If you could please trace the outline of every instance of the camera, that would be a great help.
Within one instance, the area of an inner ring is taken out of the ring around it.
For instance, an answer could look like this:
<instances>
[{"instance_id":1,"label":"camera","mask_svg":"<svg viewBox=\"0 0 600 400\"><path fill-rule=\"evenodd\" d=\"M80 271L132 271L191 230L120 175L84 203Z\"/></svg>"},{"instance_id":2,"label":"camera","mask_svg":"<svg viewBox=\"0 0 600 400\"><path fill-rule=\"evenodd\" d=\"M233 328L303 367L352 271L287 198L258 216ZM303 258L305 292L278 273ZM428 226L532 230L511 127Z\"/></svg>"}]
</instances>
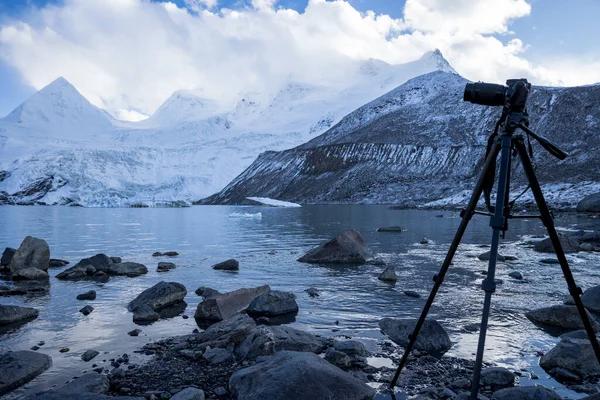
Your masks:
<instances>
[{"instance_id":1,"label":"camera","mask_svg":"<svg viewBox=\"0 0 600 400\"><path fill-rule=\"evenodd\" d=\"M481 82L473 83L467 83L464 92L464 101L468 101L475 104L490 106L509 106L513 111L520 112L524 110L528 95L532 85L525 78L521 79L510 79L506 81L506 85L493 84Z\"/></svg>"}]
</instances>

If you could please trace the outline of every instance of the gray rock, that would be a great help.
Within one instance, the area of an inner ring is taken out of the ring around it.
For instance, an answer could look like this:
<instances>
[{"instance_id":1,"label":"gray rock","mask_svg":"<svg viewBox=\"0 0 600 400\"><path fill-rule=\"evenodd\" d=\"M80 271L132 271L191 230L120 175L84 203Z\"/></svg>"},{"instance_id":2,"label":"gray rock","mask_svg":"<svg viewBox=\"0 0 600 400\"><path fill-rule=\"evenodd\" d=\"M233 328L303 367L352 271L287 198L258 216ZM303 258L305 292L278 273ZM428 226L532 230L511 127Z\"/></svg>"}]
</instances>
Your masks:
<instances>
[{"instance_id":1,"label":"gray rock","mask_svg":"<svg viewBox=\"0 0 600 400\"><path fill-rule=\"evenodd\" d=\"M49 268L59 268L68 265L69 263L68 261L60 259L52 259L52 257L49 261Z\"/></svg>"},{"instance_id":2,"label":"gray rock","mask_svg":"<svg viewBox=\"0 0 600 400\"><path fill-rule=\"evenodd\" d=\"M195 293L199 296L203 297L204 298L214 297L221 294L220 292L214 289L208 287L202 286L197 289L196 289Z\"/></svg>"},{"instance_id":3,"label":"gray rock","mask_svg":"<svg viewBox=\"0 0 600 400\"><path fill-rule=\"evenodd\" d=\"M546 264L558 264L560 263L558 259L550 258L544 258L546 259L541 259L540 262Z\"/></svg>"},{"instance_id":4,"label":"gray rock","mask_svg":"<svg viewBox=\"0 0 600 400\"><path fill-rule=\"evenodd\" d=\"M59 393L65 395L76 395L84 393L88 393L105 394L110 388L110 383L108 377L102 374L95 374L88 373L70 382L56 391Z\"/></svg>"},{"instance_id":5,"label":"gray rock","mask_svg":"<svg viewBox=\"0 0 600 400\"><path fill-rule=\"evenodd\" d=\"M160 319L160 315L151 308L148 304L144 304L133 311L133 322L141 324L147 323L154 322Z\"/></svg>"},{"instance_id":6,"label":"gray rock","mask_svg":"<svg viewBox=\"0 0 600 400\"><path fill-rule=\"evenodd\" d=\"M231 361L233 360L233 356L231 352L223 348L215 348L207 347L204 352L202 356L205 359L211 364L213 365Z\"/></svg>"},{"instance_id":7,"label":"gray rock","mask_svg":"<svg viewBox=\"0 0 600 400\"><path fill-rule=\"evenodd\" d=\"M113 264L114 263L120 263L122 262L122 258L120 257L109 257Z\"/></svg>"},{"instance_id":8,"label":"gray rock","mask_svg":"<svg viewBox=\"0 0 600 400\"><path fill-rule=\"evenodd\" d=\"M581 299L584 305L588 310L596 312L600 312L600 285L589 288L582 293Z\"/></svg>"},{"instance_id":9,"label":"gray rock","mask_svg":"<svg viewBox=\"0 0 600 400\"><path fill-rule=\"evenodd\" d=\"M162 281L151 287L145 290L129 303L127 307L129 311L135 311L147 304L152 310L157 311L168 306L181 302L187 294L187 291L184 285L176 282L166 282Z\"/></svg>"},{"instance_id":10,"label":"gray rock","mask_svg":"<svg viewBox=\"0 0 600 400\"><path fill-rule=\"evenodd\" d=\"M396 226L391 226L387 227L381 227L377 229L377 232L402 232L404 229L402 227Z\"/></svg>"},{"instance_id":11,"label":"gray rock","mask_svg":"<svg viewBox=\"0 0 600 400\"><path fill-rule=\"evenodd\" d=\"M328 344L328 340L312 334L289 327L283 326L271 326L261 325L254 328L241 344L236 348L235 352L238 357L244 359L254 359L260 356L271 355L282 350L289 350L301 352L306 352L319 353L325 350Z\"/></svg>"},{"instance_id":12,"label":"gray rock","mask_svg":"<svg viewBox=\"0 0 600 400\"><path fill-rule=\"evenodd\" d=\"M559 235L559 239L563 249L565 253L572 253L580 251L580 247L578 242L571 238L565 236ZM539 242L534 245L534 250L538 252L547 253L555 253L555 249L549 237Z\"/></svg>"},{"instance_id":13,"label":"gray rock","mask_svg":"<svg viewBox=\"0 0 600 400\"><path fill-rule=\"evenodd\" d=\"M96 273L96 269L90 265L84 265L80 266L74 266L67 269L56 275L56 278L62 280L74 280L93 279L94 274Z\"/></svg>"},{"instance_id":14,"label":"gray rock","mask_svg":"<svg viewBox=\"0 0 600 400\"><path fill-rule=\"evenodd\" d=\"M577 205L576 211L580 212L600 213L600 193L596 193L587 196L582 199Z\"/></svg>"},{"instance_id":15,"label":"gray rock","mask_svg":"<svg viewBox=\"0 0 600 400\"><path fill-rule=\"evenodd\" d=\"M174 257L179 255L180 254L176 251L167 251L162 253L162 256Z\"/></svg>"},{"instance_id":16,"label":"gray rock","mask_svg":"<svg viewBox=\"0 0 600 400\"><path fill-rule=\"evenodd\" d=\"M499 390L493 393L494 399L497 400L560 400L563 398L553 390L540 386L522 386L518 387L513 387Z\"/></svg>"},{"instance_id":17,"label":"gray rock","mask_svg":"<svg viewBox=\"0 0 600 400\"><path fill-rule=\"evenodd\" d=\"M138 335L142 332L141 331L140 329L135 329L129 332L128 333L129 336L135 337L140 336Z\"/></svg>"},{"instance_id":18,"label":"gray rock","mask_svg":"<svg viewBox=\"0 0 600 400\"><path fill-rule=\"evenodd\" d=\"M96 298L96 291L94 290L90 290L90 291L77 295L76 298L78 300L95 300Z\"/></svg>"},{"instance_id":19,"label":"gray rock","mask_svg":"<svg viewBox=\"0 0 600 400\"><path fill-rule=\"evenodd\" d=\"M248 400L293 400L316 399L341 400L363 400L372 399L375 394L374 389L314 354L301 352L281 351L262 362L258 363L251 367L236 371L229 379L229 388L234 398Z\"/></svg>"},{"instance_id":20,"label":"gray rock","mask_svg":"<svg viewBox=\"0 0 600 400\"><path fill-rule=\"evenodd\" d=\"M87 305L85 306L78 311L82 313L82 314L86 316L93 312L94 308L92 306L88 305Z\"/></svg>"},{"instance_id":21,"label":"gray rock","mask_svg":"<svg viewBox=\"0 0 600 400\"><path fill-rule=\"evenodd\" d=\"M254 320L245 314L238 314L238 315L212 325L202 332L197 337L197 341L201 343L201 347L205 348L209 346L213 348L223 348L228 346L231 344L237 346L244 341L256 326Z\"/></svg>"},{"instance_id":22,"label":"gray rock","mask_svg":"<svg viewBox=\"0 0 600 400\"><path fill-rule=\"evenodd\" d=\"M415 298L421 298L421 295L417 292L408 290L403 292L406 296L407 296Z\"/></svg>"},{"instance_id":23,"label":"gray rock","mask_svg":"<svg viewBox=\"0 0 600 400\"><path fill-rule=\"evenodd\" d=\"M519 271L513 271L509 273L509 276L513 278L518 280L522 280L523 278L523 276L521 272Z\"/></svg>"},{"instance_id":24,"label":"gray rock","mask_svg":"<svg viewBox=\"0 0 600 400\"><path fill-rule=\"evenodd\" d=\"M480 382L483 386L490 386L493 391L509 387L514 385L515 375L506 368L498 367L490 367L492 368L487 368L481 371L481 375Z\"/></svg>"},{"instance_id":25,"label":"gray rock","mask_svg":"<svg viewBox=\"0 0 600 400\"><path fill-rule=\"evenodd\" d=\"M296 302L296 297L293 293L273 290L270 290L265 293L255 298L249 305L247 309L248 314L254 317L267 316L269 317L294 313L298 313L298 306Z\"/></svg>"},{"instance_id":26,"label":"gray rock","mask_svg":"<svg viewBox=\"0 0 600 400\"><path fill-rule=\"evenodd\" d=\"M193 387L189 387L182 390L171 397L170 400L205 400L205 395L203 391L199 389Z\"/></svg>"},{"instance_id":27,"label":"gray rock","mask_svg":"<svg viewBox=\"0 0 600 400\"><path fill-rule=\"evenodd\" d=\"M17 250L13 248L7 247L6 247L0 259L0 266L6 266L10 265L11 262L13 257Z\"/></svg>"},{"instance_id":28,"label":"gray rock","mask_svg":"<svg viewBox=\"0 0 600 400\"><path fill-rule=\"evenodd\" d=\"M227 390L224 387L220 386L214 389L214 391L215 395L220 396L225 396L227 394Z\"/></svg>"},{"instance_id":29,"label":"gray rock","mask_svg":"<svg viewBox=\"0 0 600 400\"><path fill-rule=\"evenodd\" d=\"M22 269L31 268L35 268L46 271L49 267L50 255L50 250L46 241L42 239L27 236L23 241L15 253L10 264L11 272L15 272Z\"/></svg>"},{"instance_id":30,"label":"gray rock","mask_svg":"<svg viewBox=\"0 0 600 400\"><path fill-rule=\"evenodd\" d=\"M42 281L49 280L49 276L47 272L43 270L37 268L29 267L31 268L26 268L15 271L12 276L13 280L35 280Z\"/></svg>"},{"instance_id":31,"label":"gray rock","mask_svg":"<svg viewBox=\"0 0 600 400\"><path fill-rule=\"evenodd\" d=\"M71 268L84 267L90 265L92 265L96 270L108 273L109 266L113 263L110 257L104 254L100 253L91 257L82 259L76 264Z\"/></svg>"},{"instance_id":32,"label":"gray rock","mask_svg":"<svg viewBox=\"0 0 600 400\"><path fill-rule=\"evenodd\" d=\"M52 363L52 358L42 353L38 353L33 351L22 351L12 352L10 351L0 355L0 396L1 396L17 388L30 381L42 373L50 367Z\"/></svg>"},{"instance_id":33,"label":"gray rock","mask_svg":"<svg viewBox=\"0 0 600 400\"><path fill-rule=\"evenodd\" d=\"M123 263L112 264L109 266L107 274L112 275L133 277L136 277L147 273L148 271L147 267L142 264L131 262L121 262Z\"/></svg>"},{"instance_id":34,"label":"gray rock","mask_svg":"<svg viewBox=\"0 0 600 400\"><path fill-rule=\"evenodd\" d=\"M424 237L419 243L423 245L431 243L430 242L430 240Z\"/></svg>"},{"instance_id":35,"label":"gray rock","mask_svg":"<svg viewBox=\"0 0 600 400\"><path fill-rule=\"evenodd\" d=\"M324 359L334 365L340 368L345 369L349 367L351 363L350 357L346 354L340 351L335 350L330 348L326 351Z\"/></svg>"},{"instance_id":36,"label":"gray rock","mask_svg":"<svg viewBox=\"0 0 600 400\"><path fill-rule=\"evenodd\" d=\"M313 287L303 290L311 297L316 297L320 296L320 294L319 290Z\"/></svg>"},{"instance_id":37,"label":"gray rock","mask_svg":"<svg viewBox=\"0 0 600 400\"><path fill-rule=\"evenodd\" d=\"M39 313L37 309L26 307L15 306L7 305L0 305L0 326L23 322L28 320L37 318Z\"/></svg>"},{"instance_id":38,"label":"gray rock","mask_svg":"<svg viewBox=\"0 0 600 400\"><path fill-rule=\"evenodd\" d=\"M157 268L157 272L163 272L171 270L176 268L176 266L174 263L166 262L159 262Z\"/></svg>"},{"instance_id":39,"label":"gray rock","mask_svg":"<svg viewBox=\"0 0 600 400\"><path fill-rule=\"evenodd\" d=\"M91 360L96 357L99 353L98 351L92 350L87 350L81 357L83 361L87 362Z\"/></svg>"},{"instance_id":40,"label":"gray rock","mask_svg":"<svg viewBox=\"0 0 600 400\"><path fill-rule=\"evenodd\" d=\"M218 270L222 270L235 271L239 270L239 263L237 260L233 259L229 259L220 263L218 263L212 266L213 269Z\"/></svg>"},{"instance_id":41,"label":"gray rock","mask_svg":"<svg viewBox=\"0 0 600 400\"><path fill-rule=\"evenodd\" d=\"M551 371L556 368L563 368L578 375L583 378L600 375L600 365L596 358L590 342L586 339L581 339L570 337L565 337L552 349L541 357L539 365L547 371Z\"/></svg>"},{"instance_id":42,"label":"gray rock","mask_svg":"<svg viewBox=\"0 0 600 400\"><path fill-rule=\"evenodd\" d=\"M363 356L367 355L366 349L363 343L359 341L355 340L344 340L342 341L336 341L334 345L334 349L338 351L342 352L350 356L356 356L354 355Z\"/></svg>"},{"instance_id":43,"label":"gray rock","mask_svg":"<svg viewBox=\"0 0 600 400\"><path fill-rule=\"evenodd\" d=\"M366 244L363 238L359 232L355 230L346 230L337 237L311 250L301 257L297 261L308 263L344 263L363 264L369 259L373 257L373 254Z\"/></svg>"},{"instance_id":44,"label":"gray rock","mask_svg":"<svg viewBox=\"0 0 600 400\"><path fill-rule=\"evenodd\" d=\"M542 324L560 327L561 328L575 330L584 328L581 318L576 307L565 305L556 305L554 306L542 308L527 312L525 314L532 322ZM597 331L600 327L593 317L585 310L590 320L595 331Z\"/></svg>"},{"instance_id":45,"label":"gray rock","mask_svg":"<svg viewBox=\"0 0 600 400\"><path fill-rule=\"evenodd\" d=\"M195 314L196 320L211 321L220 321L233 316L246 309L253 299L270 290L269 284L254 288L244 288L205 299L198 305Z\"/></svg>"},{"instance_id":46,"label":"gray rock","mask_svg":"<svg viewBox=\"0 0 600 400\"><path fill-rule=\"evenodd\" d=\"M452 344L448 335L442 326L435 320L426 318L414 346L415 349L428 352L433 355L438 355L444 353L451 348ZM392 340L396 343L404 347L408 346L409 340L408 335L412 333L417 322L417 319L413 319L397 320L389 318L384 318L379 323L380 329Z\"/></svg>"},{"instance_id":47,"label":"gray rock","mask_svg":"<svg viewBox=\"0 0 600 400\"><path fill-rule=\"evenodd\" d=\"M478 256L478 259L482 261L489 261L490 259L490 255L491 251L489 251L484 253L483 253ZM498 254L497 255L497 260L498 262L502 262L506 261L506 260L505 256Z\"/></svg>"},{"instance_id":48,"label":"gray rock","mask_svg":"<svg viewBox=\"0 0 600 400\"><path fill-rule=\"evenodd\" d=\"M390 282L395 282L397 281L397 277L394 266L388 266L378 277L378 279L383 281Z\"/></svg>"}]
</instances>

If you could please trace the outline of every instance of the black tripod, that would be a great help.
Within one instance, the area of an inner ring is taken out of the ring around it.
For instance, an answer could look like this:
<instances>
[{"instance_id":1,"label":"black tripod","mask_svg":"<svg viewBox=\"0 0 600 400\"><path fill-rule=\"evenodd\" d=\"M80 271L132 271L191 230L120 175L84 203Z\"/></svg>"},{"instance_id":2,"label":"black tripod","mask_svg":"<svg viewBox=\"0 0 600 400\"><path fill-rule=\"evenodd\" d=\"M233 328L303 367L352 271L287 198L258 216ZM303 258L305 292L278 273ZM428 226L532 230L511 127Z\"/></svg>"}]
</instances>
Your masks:
<instances>
[{"instance_id":1,"label":"black tripod","mask_svg":"<svg viewBox=\"0 0 600 400\"><path fill-rule=\"evenodd\" d=\"M535 139L548 151L559 159L567 158L567 154L546 139L537 135L527 127L528 121L527 113L524 108L527 94L525 92L522 106L515 111L508 102L502 116L496 127L496 133L491 137L487 156L483 169L466 209L461 212L462 219L439 273L433 277L435 283L413 332L409 336L409 341L395 375L391 383L393 389L413 347L438 290L442 283L469 222L475 213L490 216L490 225L493 229L489 264L486 278L482 284L485 296L481 325L470 399L477 400L481 370L492 295L496 290L495 275L500 235L508 229L508 218L540 218L545 226L554 248L570 293L574 300L597 358L600 363L600 348L591 324L580 297L582 293L581 288L576 285L554 225L553 217L546 203L525 144L523 134L515 132L519 128ZM511 214L511 203L509 203L509 195L511 164L511 155L514 151L518 154L541 215L516 216ZM499 153L501 154L495 208L489 205L489 180L495 178L496 160ZM490 212L476 211L476 206L484 190ZM501 134L496 134L500 125L502 129Z\"/></svg>"}]
</instances>

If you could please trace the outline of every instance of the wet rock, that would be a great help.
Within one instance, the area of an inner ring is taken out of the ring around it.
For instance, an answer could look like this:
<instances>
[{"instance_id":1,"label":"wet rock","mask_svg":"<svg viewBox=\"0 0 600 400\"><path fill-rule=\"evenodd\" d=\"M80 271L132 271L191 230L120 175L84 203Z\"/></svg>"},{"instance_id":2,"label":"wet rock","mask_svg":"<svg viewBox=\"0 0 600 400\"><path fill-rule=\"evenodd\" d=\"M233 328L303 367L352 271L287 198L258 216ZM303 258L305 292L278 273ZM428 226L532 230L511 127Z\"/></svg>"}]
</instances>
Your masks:
<instances>
[{"instance_id":1,"label":"wet rock","mask_svg":"<svg viewBox=\"0 0 600 400\"><path fill-rule=\"evenodd\" d=\"M182 390L171 397L170 400L205 400L205 395L203 391L197 388L191 387Z\"/></svg>"},{"instance_id":2,"label":"wet rock","mask_svg":"<svg viewBox=\"0 0 600 400\"><path fill-rule=\"evenodd\" d=\"M417 292L408 290L403 292L406 296L407 296L415 298L421 298L421 295Z\"/></svg>"},{"instance_id":3,"label":"wet rock","mask_svg":"<svg viewBox=\"0 0 600 400\"><path fill-rule=\"evenodd\" d=\"M349 367L351 363L350 357L346 354L340 351L335 350L331 348L326 351L324 359L334 365L340 368L345 369Z\"/></svg>"},{"instance_id":4,"label":"wet rock","mask_svg":"<svg viewBox=\"0 0 600 400\"><path fill-rule=\"evenodd\" d=\"M113 263L110 257L102 253L100 253L91 257L82 259L78 263L73 266L73 268L78 267L83 267L89 265L93 266L96 270L101 271L108 273L109 266Z\"/></svg>"},{"instance_id":5,"label":"wet rock","mask_svg":"<svg viewBox=\"0 0 600 400\"><path fill-rule=\"evenodd\" d=\"M43 270L37 268L29 267L31 268L26 268L15 271L12 276L13 280L35 280L42 281L49 280L49 276L47 272Z\"/></svg>"},{"instance_id":6,"label":"wet rock","mask_svg":"<svg viewBox=\"0 0 600 400\"><path fill-rule=\"evenodd\" d=\"M142 324L154 322L160 320L160 315L151 308L147 303L138 308L133 311L133 322L135 323Z\"/></svg>"},{"instance_id":7,"label":"wet rock","mask_svg":"<svg viewBox=\"0 0 600 400\"><path fill-rule=\"evenodd\" d=\"M195 293L199 296L200 296L204 298L214 297L221 294L220 292L214 289L208 287L202 286L195 291Z\"/></svg>"},{"instance_id":8,"label":"wet rock","mask_svg":"<svg viewBox=\"0 0 600 400\"><path fill-rule=\"evenodd\" d=\"M583 339L572 337L563 337L559 343L552 349L541 357L540 362L540 366L550 373L557 368L562 368L578 375L579 377L584 378L600 375L600 365L597 360L590 342L587 338Z\"/></svg>"},{"instance_id":9,"label":"wet rock","mask_svg":"<svg viewBox=\"0 0 600 400\"><path fill-rule=\"evenodd\" d=\"M558 259L550 258L544 258L546 259L541 259L540 262L546 264L558 264L560 263Z\"/></svg>"},{"instance_id":10,"label":"wet rock","mask_svg":"<svg viewBox=\"0 0 600 400\"><path fill-rule=\"evenodd\" d=\"M65 266L69 264L69 262L65 260L57 259L50 259L49 262L49 268L57 268Z\"/></svg>"},{"instance_id":11,"label":"wet rock","mask_svg":"<svg viewBox=\"0 0 600 400\"><path fill-rule=\"evenodd\" d=\"M556 326L561 328L575 330L584 328L583 323L576 307L564 305L554 305L556 306L546 307L527 312L525 315L534 323ZM593 317L586 311L589 318L595 331L597 331L600 327Z\"/></svg>"},{"instance_id":12,"label":"wet rock","mask_svg":"<svg viewBox=\"0 0 600 400\"><path fill-rule=\"evenodd\" d=\"M10 267L12 272L28 268L35 268L46 271L49 267L50 255L50 250L46 241L42 239L27 236L23 241L15 253L11 261Z\"/></svg>"},{"instance_id":13,"label":"wet rock","mask_svg":"<svg viewBox=\"0 0 600 400\"><path fill-rule=\"evenodd\" d=\"M110 265L107 273L110 275L125 276L132 277L136 277L147 273L148 271L147 267L142 264L131 262L121 262L123 263L112 264Z\"/></svg>"},{"instance_id":14,"label":"wet rock","mask_svg":"<svg viewBox=\"0 0 600 400\"><path fill-rule=\"evenodd\" d=\"M250 400L302 400L310 398L315 399L344 400L359 400L372 399L376 393L373 389L353 376L343 371L312 353L282 351L251 367L234 372L229 381L229 388L234 398Z\"/></svg>"},{"instance_id":15,"label":"wet rock","mask_svg":"<svg viewBox=\"0 0 600 400\"><path fill-rule=\"evenodd\" d=\"M519 271L513 271L509 273L509 276L513 278L518 280L522 280L523 278L523 276L521 272Z\"/></svg>"},{"instance_id":16,"label":"wet rock","mask_svg":"<svg viewBox=\"0 0 600 400\"><path fill-rule=\"evenodd\" d=\"M152 257L158 257L163 256L162 252L154 252L152 255Z\"/></svg>"},{"instance_id":17,"label":"wet rock","mask_svg":"<svg viewBox=\"0 0 600 400\"><path fill-rule=\"evenodd\" d=\"M128 333L129 336L134 336L132 337L140 336L138 335L142 332L141 331L140 329L135 329L129 332Z\"/></svg>"},{"instance_id":18,"label":"wet rock","mask_svg":"<svg viewBox=\"0 0 600 400\"><path fill-rule=\"evenodd\" d=\"M120 263L122 262L122 258L120 257L109 257L113 264L114 263Z\"/></svg>"},{"instance_id":19,"label":"wet rock","mask_svg":"<svg viewBox=\"0 0 600 400\"><path fill-rule=\"evenodd\" d=\"M79 310L79 312L86 316L90 314L94 309L92 306L88 305L85 306Z\"/></svg>"},{"instance_id":20,"label":"wet rock","mask_svg":"<svg viewBox=\"0 0 600 400\"><path fill-rule=\"evenodd\" d=\"M78 300L95 300L96 298L96 291L94 290L90 290L90 291L77 295L76 298Z\"/></svg>"},{"instance_id":21,"label":"wet rock","mask_svg":"<svg viewBox=\"0 0 600 400\"><path fill-rule=\"evenodd\" d=\"M282 350L289 350L301 352L321 353L328 346L328 340L318 336L289 327L283 326L271 326L261 325L254 328L241 344L237 347L235 352L238 357L242 359L254 359L260 356L271 355Z\"/></svg>"},{"instance_id":22,"label":"wet rock","mask_svg":"<svg viewBox=\"0 0 600 400\"><path fill-rule=\"evenodd\" d=\"M378 277L378 279L383 281L390 282L395 282L397 281L397 277L394 266L388 266Z\"/></svg>"},{"instance_id":23,"label":"wet rock","mask_svg":"<svg viewBox=\"0 0 600 400\"><path fill-rule=\"evenodd\" d=\"M110 265L112 264L112 260L104 254L100 253L88 258L83 259L73 266L60 273L56 276L58 279L65 280L107 280L108 277L98 279L95 274L99 272L108 273Z\"/></svg>"},{"instance_id":24,"label":"wet rock","mask_svg":"<svg viewBox=\"0 0 600 400\"><path fill-rule=\"evenodd\" d=\"M294 313L298 313L298 306L296 302L296 297L293 293L273 290L270 290L265 293L255 298L249 305L247 309L248 314L254 317L266 316L269 317Z\"/></svg>"},{"instance_id":25,"label":"wet rock","mask_svg":"<svg viewBox=\"0 0 600 400\"><path fill-rule=\"evenodd\" d=\"M176 266L174 263L166 262L159 262L157 268L157 272L163 272L171 270L176 268Z\"/></svg>"},{"instance_id":26,"label":"wet rock","mask_svg":"<svg viewBox=\"0 0 600 400\"><path fill-rule=\"evenodd\" d=\"M220 270L235 271L239 270L239 262L234 259L230 259L216 264L211 267L215 270Z\"/></svg>"},{"instance_id":27,"label":"wet rock","mask_svg":"<svg viewBox=\"0 0 600 400\"><path fill-rule=\"evenodd\" d=\"M364 344L359 341L355 340L344 340L342 341L336 341L334 345L334 349L338 351L342 352L350 356L363 356L368 355Z\"/></svg>"},{"instance_id":28,"label":"wet rock","mask_svg":"<svg viewBox=\"0 0 600 400\"><path fill-rule=\"evenodd\" d=\"M550 376L551 374L557 381L561 382L574 383L572 382L577 383L581 382L581 377L578 375L565 369L558 367L557 368L553 368L550 372Z\"/></svg>"},{"instance_id":29,"label":"wet rock","mask_svg":"<svg viewBox=\"0 0 600 400\"><path fill-rule=\"evenodd\" d=\"M245 340L256 326L254 320L245 314L238 314L238 315L212 325L198 335L197 340L200 344L201 348L206 348L210 346L212 348L223 348L228 346L231 344L237 346Z\"/></svg>"},{"instance_id":30,"label":"wet rock","mask_svg":"<svg viewBox=\"0 0 600 400\"><path fill-rule=\"evenodd\" d=\"M39 313L37 309L26 307L15 306L7 305L0 305L0 326L23 322L37 318Z\"/></svg>"},{"instance_id":31,"label":"wet rock","mask_svg":"<svg viewBox=\"0 0 600 400\"><path fill-rule=\"evenodd\" d=\"M519 387L515 387L498 390L493 395L495 400L562 400L562 397L552 390L541 386L521 386Z\"/></svg>"},{"instance_id":32,"label":"wet rock","mask_svg":"<svg viewBox=\"0 0 600 400\"><path fill-rule=\"evenodd\" d=\"M102 374L86 374L74 380L56 391L65 395L76 395L84 393L93 393L102 394L108 392L110 385L108 377Z\"/></svg>"},{"instance_id":33,"label":"wet rock","mask_svg":"<svg viewBox=\"0 0 600 400\"><path fill-rule=\"evenodd\" d=\"M31 351L22 351L12 352L10 351L0 355L0 396L1 396L21 386L30 381L42 373L50 367L52 363L52 358L44 354Z\"/></svg>"},{"instance_id":34,"label":"wet rock","mask_svg":"<svg viewBox=\"0 0 600 400\"><path fill-rule=\"evenodd\" d=\"M179 255L179 253L175 251L167 251L162 253L163 256L174 257Z\"/></svg>"},{"instance_id":35,"label":"wet rock","mask_svg":"<svg viewBox=\"0 0 600 400\"><path fill-rule=\"evenodd\" d=\"M9 266L13 257L17 250L13 248L7 247L6 247L0 259L0 266Z\"/></svg>"},{"instance_id":36,"label":"wet rock","mask_svg":"<svg viewBox=\"0 0 600 400\"><path fill-rule=\"evenodd\" d=\"M489 251L484 253L483 253L478 256L478 259L482 261L489 261L490 259L490 255L491 251ZM498 254L497 255L497 260L498 262L502 262L506 261L506 260L505 256Z\"/></svg>"},{"instance_id":37,"label":"wet rock","mask_svg":"<svg viewBox=\"0 0 600 400\"><path fill-rule=\"evenodd\" d=\"M62 348L58 351L61 353L66 353L70 351L70 349L65 347L66 348Z\"/></svg>"},{"instance_id":38,"label":"wet rock","mask_svg":"<svg viewBox=\"0 0 600 400\"><path fill-rule=\"evenodd\" d=\"M402 232L404 229L402 227L396 226L391 226L387 227L381 227L377 229L377 232Z\"/></svg>"},{"instance_id":39,"label":"wet rock","mask_svg":"<svg viewBox=\"0 0 600 400\"><path fill-rule=\"evenodd\" d=\"M99 353L98 351L92 350L87 350L81 357L83 361L87 362L91 360L96 357Z\"/></svg>"},{"instance_id":40,"label":"wet rock","mask_svg":"<svg viewBox=\"0 0 600 400\"><path fill-rule=\"evenodd\" d=\"M595 286L590 288L589 288L582 293L581 299L584 305L588 310L596 312L600 312L600 286Z\"/></svg>"},{"instance_id":41,"label":"wet rock","mask_svg":"<svg viewBox=\"0 0 600 400\"><path fill-rule=\"evenodd\" d=\"M213 365L231 361L233 360L233 356L231 352L223 348L214 348L214 349L209 346L205 350L202 356L203 358Z\"/></svg>"},{"instance_id":42,"label":"wet rock","mask_svg":"<svg viewBox=\"0 0 600 400\"><path fill-rule=\"evenodd\" d=\"M559 235L559 239L562 247L565 253L572 253L580 251L580 247L578 241L566 236ZM547 253L555 253L555 249L549 237L539 242L534 245L534 250L538 252Z\"/></svg>"},{"instance_id":43,"label":"wet rock","mask_svg":"<svg viewBox=\"0 0 600 400\"><path fill-rule=\"evenodd\" d=\"M596 193L587 196L582 199L577 205L576 210L579 212L600 213L600 193Z\"/></svg>"},{"instance_id":44,"label":"wet rock","mask_svg":"<svg viewBox=\"0 0 600 400\"><path fill-rule=\"evenodd\" d=\"M214 393L218 396L225 396L227 394L227 390L223 387L222 386L215 388Z\"/></svg>"},{"instance_id":45,"label":"wet rock","mask_svg":"<svg viewBox=\"0 0 600 400\"><path fill-rule=\"evenodd\" d=\"M310 297L316 297L320 296L320 293L318 289L312 287L304 290Z\"/></svg>"},{"instance_id":46,"label":"wet rock","mask_svg":"<svg viewBox=\"0 0 600 400\"><path fill-rule=\"evenodd\" d=\"M213 321L220 321L228 318L246 309L253 299L270 290L269 284L254 288L244 288L205 299L198 305L195 314L196 320Z\"/></svg>"},{"instance_id":47,"label":"wet rock","mask_svg":"<svg viewBox=\"0 0 600 400\"><path fill-rule=\"evenodd\" d=\"M188 293L184 285L176 282L166 282L162 281L151 287L145 290L127 305L128 310L134 312L146 305L150 307L153 311L157 311L161 309L182 301Z\"/></svg>"},{"instance_id":48,"label":"wet rock","mask_svg":"<svg viewBox=\"0 0 600 400\"><path fill-rule=\"evenodd\" d=\"M415 349L428 352L433 355L439 355L444 353L451 348L452 344L448 335L442 326L435 320L426 318L414 346ZM380 329L394 342L404 347L408 346L409 340L408 335L412 333L418 320L414 319L397 320L389 318L384 318L379 323Z\"/></svg>"},{"instance_id":49,"label":"wet rock","mask_svg":"<svg viewBox=\"0 0 600 400\"><path fill-rule=\"evenodd\" d=\"M480 381L483 386L490 386L492 391L494 391L512 386L514 385L515 375L506 368L498 367L490 367L492 368L487 368L481 371L481 377Z\"/></svg>"},{"instance_id":50,"label":"wet rock","mask_svg":"<svg viewBox=\"0 0 600 400\"><path fill-rule=\"evenodd\" d=\"M363 238L359 232L355 230L346 230L337 237L311 250L301 257L297 261L308 263L344 263L363 264L369 259L373 257L373 254L366 244Z\"/></svg>"}]
</instances>

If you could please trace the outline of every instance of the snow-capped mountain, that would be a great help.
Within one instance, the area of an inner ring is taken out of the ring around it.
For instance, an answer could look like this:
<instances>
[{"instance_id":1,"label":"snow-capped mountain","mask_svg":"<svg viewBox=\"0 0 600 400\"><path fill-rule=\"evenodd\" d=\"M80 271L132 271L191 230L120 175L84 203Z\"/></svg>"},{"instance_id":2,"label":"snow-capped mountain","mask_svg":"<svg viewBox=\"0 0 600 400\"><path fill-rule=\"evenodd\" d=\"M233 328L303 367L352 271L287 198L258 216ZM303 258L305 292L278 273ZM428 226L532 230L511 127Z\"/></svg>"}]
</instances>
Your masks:
<instances>
[{"instance_id":1,"label":"snow-capped mountain","mask_svg":"<svg viewBox=\"0 0 600 400\"><path fill-rule=\"evenodd\" d=\"M200 91L177 91L147 120L135 123L114 120L108 114L92 105L67 81L60 78L41 90L0 121L0 203L43 204L77 204L87 206L126 206L134 204L152 205L203 198L221 189L247 167L261 153L268 150L283 150L305 143L335 125L346 114L416 76L436 70L454 72L439 51L432 51L412 63L391 65L375 60L353 62L349 68L355 70L354 78L342 85L314 85L290 81L272 93L244 93L231 105L203 97Z\"/></svg>"},{"instance_id":2,"label":"snow-capped mountain","mask_svg":"<svg viewBox=\"0 0 600 400\"><path fill-rule=\"evenodd\" d=\"M500 115L501 108L476 105L463 101L463 93L467 80L453 73L437 71L417 77L349 114L325 133L298 147L278 152L270 151L262 154L241 174L219 193L202 200L201 204L245 204L248 197L260 196L298 203L385 203L409 206L465 204L483 164L487 139ZM600 191L600 143L598 129L600 125L600 86L565 88L534 87L528 101L531 128L566 150L571 155L561 162L534 143L536 172L550 203L560 207L573 207L584 195ZM514 167L513 187L524 187L525 181L521 169ZM522 200L532 203L530 192Z\"/></svg>"}]
</instances>

